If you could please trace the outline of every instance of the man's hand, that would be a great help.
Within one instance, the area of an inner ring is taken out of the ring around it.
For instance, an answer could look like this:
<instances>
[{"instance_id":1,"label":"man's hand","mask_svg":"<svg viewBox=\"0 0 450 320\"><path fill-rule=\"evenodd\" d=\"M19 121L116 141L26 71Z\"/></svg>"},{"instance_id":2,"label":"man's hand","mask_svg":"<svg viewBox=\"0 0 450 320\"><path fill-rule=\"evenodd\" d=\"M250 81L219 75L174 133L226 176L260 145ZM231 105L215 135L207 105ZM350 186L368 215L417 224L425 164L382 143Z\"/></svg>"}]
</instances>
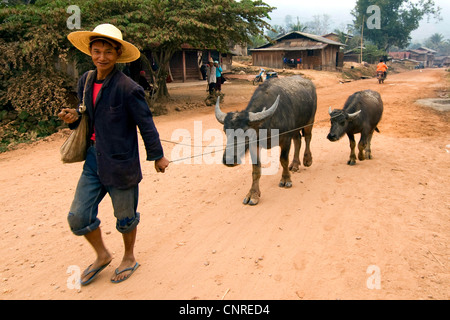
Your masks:
<instances>
[{"instance_id":1,"label":"man's hand","mask_svg":"<svg viewBox=\"0 0 450 320\"><path fill-rule=\"evenodd\" d=\"M58 113L58 117L66 123L69 124L74 122L78 120L79 116L76 110L74 109L64 108L66 109L62 109L60 113Z\"/></svg>"},{"instance_id":2,"label":"man's hand","mask_svg":"<svg viewBox=\"0 0 450 320\"><path fill-rule=\"evenodd\" d=\"M159 172L164 173L166 168L167 168L169 164L169 160L163 156L163 157L155 161L155 168L157 172Z\"/></svg>"}]
</instances>

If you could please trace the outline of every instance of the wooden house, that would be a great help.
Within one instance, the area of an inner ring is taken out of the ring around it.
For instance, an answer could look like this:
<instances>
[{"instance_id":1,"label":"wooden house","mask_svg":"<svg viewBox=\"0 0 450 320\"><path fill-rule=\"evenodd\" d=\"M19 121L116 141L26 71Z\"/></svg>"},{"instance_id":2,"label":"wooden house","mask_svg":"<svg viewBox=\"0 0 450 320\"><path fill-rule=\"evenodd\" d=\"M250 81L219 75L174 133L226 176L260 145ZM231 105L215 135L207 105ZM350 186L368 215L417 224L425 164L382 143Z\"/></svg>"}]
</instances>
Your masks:
<instances>
[{"instance_id":1,"label":"wooden house","mask_svg":"<svg viewBox=\"0 0 450 320\"><path fill-rule=\"evenodd\" d=\"M435 57L434 61L434 65L438 67L450 67L450 56L437 56L439 57Z\"/></svg>"},{"instance_id":2,"label":"wooden house","mask_svg":"<svg viewBox=\"0 0 450 320\"><path fill-rule=\"evenodd\" d=\"M425 47L421 47L413 50L409 50L410 54L410 59L415 60L423 64L424 67L432 67L434 64L434 57L436 53L437 52L433 50Z\"/></svg>"},{"instance_id":3,"label":"wooden house","mask_svg":"<svg viewBox=\"0 0 450 320\"><path fill-rule=\"evenodd\" d=\"M389 56L393 59L396 60L411 59L411 52L407 51L401 51L397 52L389 52Z\"/></svg>"},{"instance_id":4,"label":"wooden house","mask_svg":"<svg viewBox=\"0 0 450 320\"><path fill-rule=\"evenodd\" d=\"M202 65L207 64L209 60L218 61L222 69L222 73L230 72L232 68L232 60L234 55L241 55L242 48L239 46L230 46L230 50L229 53L221 53L216 50L212 49L203 50L194 48L188 45L183 45L181 50L176 52L173 56L170 62L170 71L173 81L182 82L202 80L203 76L201 70Z\"/></svg>"},{"instance_id":5,"label":"wooden house","mask_svg":"<svg viewBox=\"0 0 450 320\"><path fill-rule=\"evenodd\" d=\"M343 53L340 52L340 48L345 45L339 42L319 36L301 32L294 31L277 38L272 42L251 50L253 65L269 68L280 68L290 67L300 69L305 69L328 70L333 71L343 67Z\"/></svg>"}]
</instances>

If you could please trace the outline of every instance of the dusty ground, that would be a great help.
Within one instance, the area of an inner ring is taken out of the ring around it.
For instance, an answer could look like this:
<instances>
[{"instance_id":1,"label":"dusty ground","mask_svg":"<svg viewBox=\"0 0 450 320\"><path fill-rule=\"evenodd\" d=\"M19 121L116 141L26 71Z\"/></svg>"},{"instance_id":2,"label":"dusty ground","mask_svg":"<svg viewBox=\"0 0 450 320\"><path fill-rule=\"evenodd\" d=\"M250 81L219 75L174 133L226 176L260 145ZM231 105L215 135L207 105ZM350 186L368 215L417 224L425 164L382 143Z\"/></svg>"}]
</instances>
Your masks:
<instances>
[{"instance_id":1,"label":"dusty ground","mask_svg":"<svg viewBox=\"0 0 450 320\"><path fill-rule=\"evenodd\" d=\"M339 84L338 74L313 72L307 74L316 84L319 98L312 144L313 165L294 174L292 189L282 189L277 186L281 173L261 177L262 199L257 207L243 206L242 201L251 184L251 166L247 164L232 169L219 164L172 163L166 174L156 174L152 163L143 163L144 179L140 186L140 209L142 221L138 228L136 255L141 266L129 280L120 284L111 284L109 278L122 256L121 236L116 232L110 201L106 198L100 209L104 239L115 258L94 283L79 290L73 288L71 277L91 263L95 257L87 242L69 232L66 217L81 169L81 164L63 165L59 160L58 150L64 139L63 134L57 134L45 140L0 155L0 240L0 299L396 299L450 299L450 234L450 189L449 184L450 130L448 113L438 112L414 103L417 99L435 97L449 92L444 70L433 69L391 75L383 86L373 79ZM348 96L356 91L370 88L380 92L385 104L385 111L372 145L374 160L359 162L353 167L345 165L349 155L348 138L332 143L326 139L329 127L327 110L329 106L341 107ZM208 129L221 129L211 107L188 108L201 102L205 95L205 84L191 86L173 84L170 91L174 100L173 106L188 106L187 110L155 118L162 139L170 140L175 129L187 129L194 136L194 121L201 121L203 133ZM222 88L225 95L224 110L231 111L244 108L255 87L243 80L230 79ZM172 160L174 144L163 142L166 154Z\"/></svg>"}]
</instances>

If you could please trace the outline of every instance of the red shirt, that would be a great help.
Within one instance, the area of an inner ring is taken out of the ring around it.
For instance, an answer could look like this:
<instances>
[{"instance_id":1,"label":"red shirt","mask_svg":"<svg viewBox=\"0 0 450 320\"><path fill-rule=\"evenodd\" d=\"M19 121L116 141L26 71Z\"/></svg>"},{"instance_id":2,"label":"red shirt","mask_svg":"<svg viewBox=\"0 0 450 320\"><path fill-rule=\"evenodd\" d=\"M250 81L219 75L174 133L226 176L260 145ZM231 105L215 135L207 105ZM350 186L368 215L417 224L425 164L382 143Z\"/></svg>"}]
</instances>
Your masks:
<instances>
[{"instance_id":1,"label":"red shirt","mask_svg":"<svg viewBox=\"0 0 450 320\"><path fill-rule=\"evenodd\" d=\"M94 82L93 93L93 104L95 108L95 102L98 94L101 88L103 83L98 83ZM94 141L95 141L95 129L94 127L94 132L91 137L91 140Z\"/></svg>"}]
</instances>

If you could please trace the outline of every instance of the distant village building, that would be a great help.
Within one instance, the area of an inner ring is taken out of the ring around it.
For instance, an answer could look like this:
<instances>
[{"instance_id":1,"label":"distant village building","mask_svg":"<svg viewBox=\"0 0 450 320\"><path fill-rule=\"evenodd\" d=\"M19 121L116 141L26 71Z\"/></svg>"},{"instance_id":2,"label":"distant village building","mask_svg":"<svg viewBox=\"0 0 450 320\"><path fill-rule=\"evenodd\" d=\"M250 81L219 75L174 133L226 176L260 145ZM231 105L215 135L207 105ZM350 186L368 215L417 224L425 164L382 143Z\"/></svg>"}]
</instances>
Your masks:
<instances>
[{"instance_id":1,"label":"distant village building","mask_svg":"<svg viewBox=\"0 0 450 320\"><path fill-rule=\"evenodd\" d=\"M345 45L339 42L320 36L301 32L294 31L277 38L271 42L257 48L250 50L252 57L253 65L263 67L280 69L286 67L301 69L305 69L328 70L333 71L343 67L343 53L340 52L340 48Z\"/></svg>"},{"instance_id":2,"label":"distant village building","mask_svg":"<svg viewBox=\"0 0 450 320\"><path fill-rule=\"evenodd\" d=\"M339 34L332 32L325 35L322 35L322 37L338 42L341 42ZM344 33L341 35L346 38L345 39L344 44L348 44L346 43L353 38L353 35L348 34Z\"/></svg>"},{"instance_id":3,"label":"distant village building","mask_svg":"<svg viewBox=\"0 0 450 320\"><path fill-rule=\"evenodd\" d=\"M432 49L425 47L420 47L420 48L403 51L397 52L389 52L389 57L395 60L398 60L402 62L406 65L412 65L424 67L443 66L449 65L450 58L436 56L436 51Z\"/></svg>"},{"instance_id":4,"label":"distant village building","mask_svg":"<svg viewBox=\"0 0 450 320\"><path fill-rule=\"evenodd\" d=\"M439 56L434 58L434 62L435 66L442 67L450 67L450 56Z\"/></svg>"},{"instance_id":5,"label":"distant village building","mask_svg":"<svg viewBox=\"0 0 450 320\"><path fill-rule=\"evenodd\" d=\"M340 41L339 39L339 35L333 32L331 33L329 33L325 35L322 35L322 37L338 42Z\"/></svg>"},{"instance_id":6,"label":"distant village building","mask_svg":"<svg viewBox=\"0 0 450 320\"><path fill-rule=\"evenodd\" d=\"M358 47L348 50L344 52L344 62L348 62L361 63L361 48L359 45ZM363 51L365 49L364 45L363 47Z\"/></svg>"},{"instance_id":7,"label":"distant village building","mask_svg":"<svg viewBox=\"0 0 450 320\"><path fill-rule=\"evenodd\" d=\"M421 63L417 61L410 58L411 54L411 52L407 51L400 51L398 52L389 52L388 57L389 60L395 61L400 63L406 68L413 69L419 66Z\"/></svg>"},{"instance_id":8,"label":"distant village building","mask_svg":"<svg viewBox=\"0 0 450 320\"><path fill-rule=\"evenodd\" d=\"M397 60L410 59L411 53L412 52L406 51L401 51L399 52L389 52L389 55L392 59Z\"/></svg>"},{"instance_id":9,"label":"distant village building","mask_svg":"<svg viewBox=\"0 0 450 320\"><path fill-rule=\"evenodd\" d=\"M433 50L425 47L421 47L413 50L408 50L409 53L410 51L410 59L417 61L420 63L422 63L424 67L432 67L434 64L434 58L436 53L437 52Z\"/></svg>"},{"instance_id":10,"label":"distant village building","mask_svg":"<svg viewBox=\"0 0 450 320\"><path fill-rule=\"evenodd\" d=\"M183 82L199 80L203 79L201 71L202 65L207 64L209 60L218 61L221 66L223 73L230 72L232 67L232 56L241 55L244 51L240 46L236 45L230 46L230 50L229 53L221 53L216 50L211 49L205 50L196 49L186 44L182 46L182 49L174 54L170 62L170 72L172 81Z\"/></svg>"}]
</instances>

